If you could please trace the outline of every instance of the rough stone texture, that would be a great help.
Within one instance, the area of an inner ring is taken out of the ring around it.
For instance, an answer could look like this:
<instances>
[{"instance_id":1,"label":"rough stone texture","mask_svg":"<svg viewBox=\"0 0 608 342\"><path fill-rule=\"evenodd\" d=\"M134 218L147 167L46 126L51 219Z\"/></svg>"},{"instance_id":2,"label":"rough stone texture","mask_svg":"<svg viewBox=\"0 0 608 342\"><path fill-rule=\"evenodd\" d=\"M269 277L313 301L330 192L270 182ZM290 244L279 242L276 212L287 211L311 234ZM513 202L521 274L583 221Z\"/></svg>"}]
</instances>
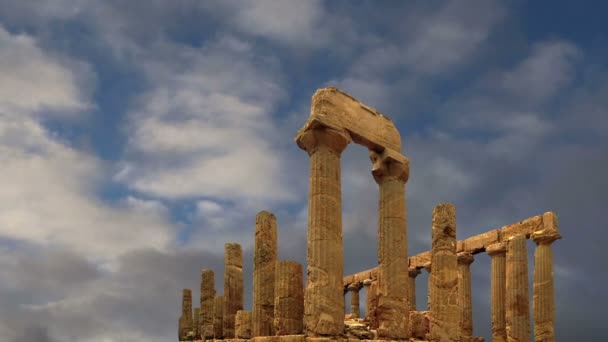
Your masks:
<instances>
[{"instance_id":1,"label":"rough stone texture","mask_svg":"<svg viewBox=\"0 0 608 342\"><path fill-rule=\"evenodd\" d=\"M409 311L409 318L410 325L409 334L410 338L419 339L425 339L429 333L429 329L430 319L428 311Z\"/></svg>"},{"instance_id":2,"label":"rough stone texture","mask_svg":"<svg viewBox=\"0 0 608 342\"><path fill-rule=\"evenodd\" d=\"M252 331L252 314L250 311L238 310L235 319L235 334L236 338L247 339L251 338Z\"/></svg>"},{"instance_id":3,"label":"rough stone texture","mask_svg":"<svg viewBox=\"0 0 608 342\"><path fill-rule=\"evenodd\" d=\"M277 239L277 227L276 218L273 214L266 211L261 211L256 216L254 246L253 296L252 323L252 336L270 336L275 335L273 323L274 315L275 283L275 266L277 259L278 250Z\"/></svg>"},{"instance_id":4,"label":"rough stone texture","mask_svg":"<svg viewBox=\"0 0 608 342\"><path fill-rule=\"evenodd\" d=\"M534 330L534 340L537 342L555 342L554 322L555 318L554 286L553 271L553 256L551 244L556 240L562 238L557 229L557 218L554 213L546 213L543 217L543 230L537 231L532 234L531 239L536 243L533 286L533 308Z\"/></svg>"},{"instance_id":5,"label":"rough stone texture","mask_svg":"<svg viewBox=\"0 0 608 342\"><path fill-rule=\"evenodd\" d=\"M278 336L258 337L254 337L249 341L254 342L302 342L311 341L304 335L284 335L282 336Z\"/></svg>"},{"instance_id":6,"label":"rough stone texture","mask_svg":"<svg viewBox=\"0 0 608 342\"><path fill-rule=\"evenodd\" d=\"M432 271L430 275L431 302L430 313L430 339L437 342L450 341L458 341L460 337L460 309L458 305L458 280L456 246L456 226L455 207L447 202L435 207L433 211L432 228Z\"/></svg>"},{"instance_id":7,"label":"rough stone texture","mask_svg":"<svg viewBox=\"0 0 608 342\"><path fill-rule=\"evenodd\" d=\"M427 308L430 312L431 307L431 303L432 295L431 295L433 288L432 289L430 278L431 280L431 271L432 269L430 261L422 268L428 273L427 290Z\"/></svg>"},{"instance_id":8,"label":"rough stone texture","mask_svg":"<svg viewBox=\"0 0 608 342\"><path fill-rule=\"evenodd\" d=\"M179 319L178 326L178 337L180 341L186 339L188 335L193 329L192 304L192 293L190 289L183 289L182 300L182 313Z\"/></svg>"},{"instance_id":9,"label":"rough stone texture","mask_svg":"<svg viewBox=\"0 0 608 342\"><path fill-rule=\"evenodd\" d=\"M513 342L530 341L530 327L528 274L526 240L525 235L517 235L510 238L507 245L506 266L506 326L507 342Z\"/></svg>"},{"instance_id":10,"label":"rough stone texture","mask_svg":"<svg viewBox=\"0 0 608 342\"><path fill-rule=\"evenodd\" d=\"M474 259L472 254L468 252L462 252L457 254L458 260L458 281L459 305L461 308L461 324L460 326L461 334L465 340L473 336L473 331L472 305L471 282L471 275L470 266Z\"/></svg>"},{"instance_id":11,"label":"rough stone texture","mask_svg":"<svg viewBox=\"0 0 608 342\"><path fill-rule=\"evenodd\" d=\"M304 295L302 286L303 282L303 270L302 265L294 261L278 261L276 265L275 291L274 308L274 330L277 335L292 335L301 334L303 330L304 305Z\"/></svg>"},{"instance_id":12,"label":"rough stone texture","mask_svg":"<svg viewBox=\"0 0 608 342\"><path fill-rule=\"evenodd\" d=\"M213 308L214 316L213 327L214 339L223 339L223 321L224 299L224 295L214 297L214 310Z\"/></svg>"},{"instance_id":13,"label":"rough stone texture","mask_svg":"<svg viewBox=\"0 0 608 342\"><path fill-rule=\"evenodd\" d=\"M324 127L318 127L298 133L297 141L299 146L307 151L310 157L309 211L308 216L307 245L307 281L305 299L305 332L307 336L335 336L343 333L344 303L342 278L343 274L343 252L342 229L341 188L340 155L350 140L347 133Z\"/></svg>"},{"instance_id":14,"label":"rough stone texture","mask_svg":"<svg viewBox=\"0 0 608 342\"><path fill-rule=\"evenodd\" d=\"M408 296L409 310L412 311L416 311L416 278L419 273L420 275L420 271L419 269L414 267L412 269L411 266L408 270Z\"/></svg>"},{"instance_id":15,"label":"rough stone texture","mask_svg":"<svg viewBox=\"0 0 608 342\"><path fill-rule=\"evenodd\" d=\"M215 287L214 273L213 270L207 269L203 269L201 272L200 297L200 317L199 321L201 337L208 339L213 338L214 334L213 328L214 320L214 298L216 294Z\"/></svg>"},{"instance_id":16,"label":"rough stone texture","mask_svg":"<svg viewBox=\"0 0 608 342\"><path fill-rule=\"evenodd\" d=\"M225 243L225 262L224 285L224 300L223 323L223 334L225 338L235 338L235 318L237 311L243 309L243 283L242 260L242 250L240 245L235 243Z\"/></svg>"},{"instance_id":17,"label":"rough stone texture","mask_svg":"<svg viewBox=\"0 0 608 342\"><path fill-rule=\"evenodd\" d=\"M366 315L365 320L369 325L371 329L377 329L378 325L378 321L376 315L378 303L378 282L369 280L362 283L366 286Z\"/></svg>"},{"instance_id":18,"label":"rough stone texture","mask_svg":"<svg viewBox=\"0 0 608 342\"><path fill-rule=\"evenodd\" d=\"M350 313L352 318L359 318L360 316L359 292L361 287L360 283L357 283L349 285L348 290L349 291L351 296L350 303Z\"/></svg>"},{"instance_id":19,"label":"rough stone texture","mask_svg":"<svg viewBox=\"0 0 608 342\"><path fill-rule=\"evenodd\" d=\"M345 320L344 325L345 334L345 338L350 339L358 340L373 339L373 332L369 328L362 320L357 318L352 318L354 319Z\"/></svg>"},{"instance_id":20,"label":"rough stone texture","mask_svg":"<svg viewBox=\"0 0 608 342\"><path fill-rule=\"evenodd\" d=\"M201 327L199 319L200 317L200 308L196 308L194 309L193 320L193 326L194 338L196 339L200 339Z\"/></svg>"},{"instance_id":21,"label":"rough stone texture","mask_svg":"<svg viewBox=\"0 0 608 342\"><path fill-rule=\"evenodd\" d=\"M406 339L407 333L409 316L407 290L408 272L404 265L408 264L407 247L407 236L405 198L405 184L409 175L409 161L403 162L392 159L386 155L370 151L370 158L372 162L372 173L379 186L378 261L379 259L378 304L376 315L379 323L377 330L380 339Z\"/></svg>"},{"instance_id":22,"label":"rough stone texture","mask_svg":"<svg viewBox=\"0 0 608 342\"><path fill-rule=\"evenodd\" d=\"M495 342L504 342L507 340L506 333L506 319L505 315L506 309L506 243L498 243L486 247L486 253L491 256L491 309L492 331L492 340Z\"/></svg>"}]
</instances>

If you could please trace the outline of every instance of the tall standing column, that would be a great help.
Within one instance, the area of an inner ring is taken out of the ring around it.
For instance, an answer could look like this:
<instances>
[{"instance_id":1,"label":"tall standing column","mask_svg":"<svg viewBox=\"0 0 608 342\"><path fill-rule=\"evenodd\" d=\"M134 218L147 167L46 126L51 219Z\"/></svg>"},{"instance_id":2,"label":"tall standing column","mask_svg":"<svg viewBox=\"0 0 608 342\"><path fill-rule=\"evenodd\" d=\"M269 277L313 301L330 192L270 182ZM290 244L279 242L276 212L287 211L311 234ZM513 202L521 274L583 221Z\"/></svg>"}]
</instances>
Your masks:
<instances>
[{"instance_id":1,"label":"tall standing column","mask_svg":"<svg viewBox=\"0 0 608 342\"><path fill-rule=\"evenodd\" d=\"M213 339L223 339L223 321L224 299L224 295L214 297L214 307L213 311L214 313L214 317L213 330L214 334Z\"/></svg>"},{"instance_id":2,"label":"tall standing column","mask_svg":"<svg viewBox=\"0 0 608 342\"><path fill-rule=\"evenodd\" d=\"M299 146L307 151L310 157L310 176L307 245L307 283L304 301L305 305L304 321L307 336L335 336L343 334L344 305L343 286L342 282L343 272L343 256L340 155L349 142L351 138L344 132L321 126L309 129L299 134L296 139Z\"/></svg>"},{"instance_id":3,"label":"tall standing column","mask_svg":"<svg viewBox=\"0 0 608 342\"><path fill-rule=\"evenodd\" d=\"M551 244L556 240L562 238L557 229L557 218L554 213L550 212L543 215L543 230L534 232L531 236L532 240L536 243L533 286L533 307L534 329L534 337L536 342L555 342L554 324L555 316L554 288L553 269L553 256Z\"/></svg>"},{"instance_id":4,"label":"tall standing column","mask_svg":"<svg viewBox=\"0 0 608 342\"><path fill-rule=\"evenodd\" d=\"M365 290L366 301L365 304L365 319L369 321L371 320L371 309L370 311L371 305L371 298L372 300L371 288L372 280L370 279L365 279L362 283Z\"/></svg>"},{"instance_id":5,"label":"tall standing column","mask_svg":"<svg viewBox=\"0 0 608 342\"><path fill-rule=\"evenodd\" d=\"M303 272L302 265L294 261L278 261L276 267L274 313L274 328L277 335L292 335L301 334L303 329L304 302L303 283Z\"/></svg>"},{"instance_id":6,"label":"tall standing column","mask_svg":"<svg viewBox=\"0 0 608 342\"><path fill-rule=\"evenodd\" d=\"M370 150L370 158L372 162L372 173L375 180L379 185L379 213L378 236L378 283L379 295L377 312L378 322L378 338L392 340L407 338L409 317L407 288L408 272L404 265L408 265L405 193L405 184L409 175L409 163L395 160Z\"/></svg>"},{"instance_id":7,"label":"tall standing column","mask_svg":"<svg viewBox=\"0 0 608 342\"><path fill-rule=\"evenodd\" d=\"M470 266L474 259L473 255L468 252L462 252L457 254L458 262L458 281L459 303L461 310L461 335L465 337L471 337L473 333L472 306L471 285L471 277Z\"/></svg>"},{"instance_id":8,"label":"tall standing column","mask_svg":"<svg viewBox=\"0 0 608 342\"><path fill-rule=\"evenodd\" d=\"M528 274L526 240L525 235L517 235L510 238L507 245L506 266L506 325L507 341L511 342L530 341L529 289L528 284Z\"/></svg>"},{"instance_id":9,"label":"tall standing column","mask_svg":"<svg viewBox=\"0 0 608 342\"><path fill-rule=\"evenodd\" d=\"M223 334L225 338L235 338L235 318L237 311L243 309L243 290L242 255L242 250L240 245L236 243L225 243L225 262L224 285L224 301L223 324Z\"/></svg>"},{"instance_id":10,"label":"tall standing column","mask_svg":"<svg viewBox=\"0 0 608 342\"><path fill-rule=\"evenodd\" d=\"M448 203L441 203L433 209L432 230L432 255L431 259L432 269L430 276L431 291L430 326L430 340L439 342L460 341L460 309L458 305L458 279L456 245L456 226L455 207Z\"/></svg>"},{"instance_id":11,"label":"tall standing column","mask_svg":"<svg viewBox=\"0 0 608 342\"><path fill-rule=\"evenodd\" d=\"M408 284L409 310L412 311L416 311L416 278L421 272L418 268L414 267L410 267L408 270Z\"/></svg>"},{"instance_id":12,"label":"tall standing column","mask_svg":"<svg viewBox=\"0 0 608 342\"><path fill-rule=\"evenodd\" d=\"M350 308L350 312L354 318L359 318L360 316L359 292L361 285L360 283L353 283L348 286L348 290L350 293L350 301L351 303Z\"/></svg>"},{"instance_id":13,"label":"tall standing column","mask_svg":"<svg viewBox=\"0 0 608 342\"><path fill-rule=\"evenodd\" d=\"M193 324L192 301L192 293L190 289L183 289L182 300L182 314L179 320L179 340L185 340L188 333L193 330Z\"/></svg>"},{"instance_id":14,"label":"tall standing column","mask_svg":"<svg viewBox=\"0 0 608 342\"><path fill-rule=\"evenodd\" d=\"M201 337L208 339L213 338L214 334L213 330L214 312L214 298L216 294L215 287L214 273L213 270L207 269L203 269L201 272L200 297L200 319L199 317L200 333Z\"/></svg>"},{"instance_id":15,"label":"tall standing column","mask_svg":"<svg viewBox=\"0 0 608 342\"><path fill-rule=\"evenodd\" d=\"M491 256L491 309L492 331L492 342L506 342L506 315L505 317L506 308L506 243L497 243L486 247L486 253Z\"/></svg>"},{"instance_id":16,"label":"tall standing column","mask_svg":"<svg viewBox=\"0 0 608 342\"><path fill-rule=\"evenodd\" d=\"M275 335L273 324L274 312L275 282L275 270L278 251L277 242L277 227L276 218L273 214L266 211L261 211L256 216L254 246L253 296L252 325L252 336L271 336Z\"/></svg>"}]
</instances>

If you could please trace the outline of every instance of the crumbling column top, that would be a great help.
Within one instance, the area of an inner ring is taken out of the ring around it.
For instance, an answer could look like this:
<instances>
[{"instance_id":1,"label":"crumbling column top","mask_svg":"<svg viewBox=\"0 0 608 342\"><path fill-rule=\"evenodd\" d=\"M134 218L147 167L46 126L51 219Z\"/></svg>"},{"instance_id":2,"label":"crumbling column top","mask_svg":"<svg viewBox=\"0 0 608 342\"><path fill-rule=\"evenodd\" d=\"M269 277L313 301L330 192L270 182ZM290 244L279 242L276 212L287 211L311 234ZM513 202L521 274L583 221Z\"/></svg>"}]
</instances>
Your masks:
<instances>
[{"instance_id":1,"label":"crumbling column top","mask_svg":"<svg viewBox=\"0 0 608 342\"><path fill-rule=\"evenodd\" d=\"M392 154L390 150L385 149L384 151L379 153L373 150L369 150L370 159L372 163L372 174L376 182L380 184L383 181L396 179L406 183L409 177L409 159L402 155Z\"/></svg>"},{"instance_id":2,"label":"crumbling column top","mask_svg":"<svg viewBox=\"0 0 608 342\"><path fill-rule=\"evenodd\" d=\"M461 253L457 253L457 257L458 263L459 264L469 265L474 262L474 257L471 253L467 252L459 252Z\"/></svg>"},{"instance_id":3,"label":"crumbling column top","mask_svg":"<svg viewBox=\"0 0 608 342\"><path fill-rule=\"evenodd\" d=\"M299 147L304 150L311 156L321 145L327 147L336 154L340 154L352 140L346 131L331 127L319 125L300 132L296 138L296 141Z\"/></svg>"},{"instance_id":4,"label":"crumbling column top","mask_svg":"<svg viewBox=\"0 0 608 342\"><path fill-rule=\"evenodd\" d=\"M542 230L533 232L530 237L536 244L550 244L556 240L561 239L561 235L556 230L550 229L544 229Z\"/></svg>"},{"instance_id":5,"label":"crumbling column top","mask_svg":"<svg viewBox=\"0 0 608 342\"><path fill-rule=\"evenodd\" d=\"M415 278L416 277L421 273L420 269L416 267L411 267L409 268L408 269L408 273L409 277Z\"/></svg>"},{"instance_id":6,"label":"crumbling column top","mask_svg":"<svg viewBox=\"0 0 608 342\"><path fill-rule=\"evenodd\" d=\"M357 292L361 289L362 285L361 283L357 282L356 283L352 283L347 286L347 290L353 292Z\"/></svg>"},{"instance_id":7,"label":"crumbling column top","mask_svg":"<svg viewBox=\"0 0 608 342\"><path fill-rule=\"evenodd\" d=\"M499 254L505 254L507 249L506 244L505 242L499 242L501 243L497 243L487 246L485 249L487 254L491 256Z\"/></svg>"}]
</instances>

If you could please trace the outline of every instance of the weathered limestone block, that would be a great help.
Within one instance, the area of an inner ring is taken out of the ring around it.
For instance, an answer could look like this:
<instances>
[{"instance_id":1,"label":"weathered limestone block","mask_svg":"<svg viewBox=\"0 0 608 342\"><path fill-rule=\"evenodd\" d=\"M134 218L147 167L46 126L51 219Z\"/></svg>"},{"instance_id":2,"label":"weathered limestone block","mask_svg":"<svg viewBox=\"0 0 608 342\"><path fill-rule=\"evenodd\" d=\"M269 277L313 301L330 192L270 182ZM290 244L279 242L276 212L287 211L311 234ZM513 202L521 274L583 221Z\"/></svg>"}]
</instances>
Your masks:
<instances>
[{"instance_id":1,"label":"weathered limestone block","mask_svg":"<svg viewBox=\"0 0 608 342\"><path fill-rule=\"evenodd\" d=\"M214 298L216 294L215 287L214 273L213 270L207 269L203 269L201 272L200 297L200 317L199 321L200 329L199 335L207 339L213 338L214 334Z\"/></svg>"},{"instance_id":2,"label":"weathered limestone block","mask_svg":"<svg viewBox=\"0 0 608 342\"><path fill-rule=\"evenodd\" d=\"M254 337L249 341L254 342L305 342L310 340L308 339L307 339L305 335L284 335L282 336L274 336L258 337Z\"/></svg>"},{"instance_id":3,"label":"weathered limestone block","mask_svg":"<svg viewBox=\"0 0 608 342\"><path fill-rule=\"evenodd\" d=\"M486 253L491 256L491 305L492 327L492 341L497 342L504 342L507 340L506 333L506 316L505 318L506 307L506 243L498 243L486 247Z\"/></svg>"},{"instance_id":4,"label":"weathered limestone block","mask_svg":"<svg viewBox=\"0 0 608 342\"><path fill-rule=\"evenodd\" d=\"M252 318L251 312L242 310L238 310L235 319L235 332L236 338L247 339L251 338Z\"/></svg>"},{"instance_id":5,"label":"weathered limestone block","mask_svg":"<svg viewBox=\"0 0 608 342\"><path fill-rule=\"evenodd\" d=\"M304 294L302 286L303 282L303 272L302 265L293 261L278 261L276 265L274 312L274 330L277 335L295 335L303 333L304 303Z\"/></svg>"},{"instance_id":6,"label":"weathered limestone block","mask_svg":"<svg viewBox=\"0 0 608 342\"><path fill-rule=\"evenodd\" d=\"M550 212L543 215L543 230L537 231L531 235L531 239L536 243L533 286L533 307L534 329L534 337L536 342L555 342L554 322L555 318L554 286L553 271L553 262L552 243L562 237L557 230L557 218L554 213Z\"/></svg>"},{"instance_id":7,"label":"weathered limestone block","mask_svg":"<svg viewBox=\"0 0 608 342\"><path fill-rule=\"evenodd\" d=\"M200 335L201 329L200 331L201 326L199 322L200 314L200 308L196 308L194 309L193 322L193 331L195 339L200 339Z\"/></svg>"},{"instance_id":8,"label":"weathered limestone block","mask_svg":"<svg viewBox=\"0 0 608 342\"><path fill-rule=\"evenodd\" d=\"M345 338L347 339L362 340L371 339L373 338L373 334L367 325L359 321L357 318L349 320L345 320L344 324L345 332Z\"/></svg>"},{"instance_id":9,"label":"weathered limestone block","mask_svg":"<svg viewBox=\"0 0 608 342\"><path fill-rule=\"evenodd\" d=\"M192 294L190 289L183 289L182 300L182 313L179 319L178 328L178 336L180 341L186 339L189 332L193 330L192 301Z\"/></svg>"},{"instance_id":10,"label":"weathered limestone block","mask_svg":"<svg viewBox=\"0 0 608 342\"><path fill-rule=\"evenodd\" d=\"M458 305L458 279L456 245L456 216L455 207L447 202L435 207L433 211L432 228L432 271L430 275L431 302L430 313L430 340L439 342L460 340L460 309Z\"/></svg>"},{"instance_id":11,"label":"weathered limestone block","mask_svg":"<svg viewBox=\"0 0 608 342\"><path fill-rule=\"evenodd\" d=\"M225 262L224 285L224 301L223 324L223 334L225 338L234 338L235 334L235 320L236 312L243 309L243 291L242 252L241 246L236 243L225 243Z\"/></svg>"},{"instance_id":12,"label":"weathered limestone block","mask_svg":"<svg viewBox=\"0 0 608 342\"><path fill-rule=\"evenodd\" d=\"M410 267L409 269L408 267L408 293L409 301L408 299L409 306L409 310L412 311L416 311L416 278L419 273L420 275L420 271L418 268L414 267Z\"/></svg>"},{"instance_id":13,"label":"weathered limestone block","mask_svg":"<svg viewBox=\"0 0 608 342\"><path fill-rule=\"evenodd\" d=\"M353 283L348 286L348 291L350 292L351 298L350 303L351 301L350 310L350 311L352 318L356 318L360 317L359 296L359 291L361 288L361 284L359 283Z\"/></svg>"},{"instance_id":14,"label":"weathered limestone block","mask_svg":"<svg viewBox=\"0 0 608 342\"><path fill-rule=\"evenodd\" d=\"M461 335L465 338L469 338L473 336L472 300L471 287L471 275L470 266L474 259L473 255L468 252L461 252L457 254L458 260L458 281L459 303L461 310L461 323L460 327L461 331Z\"/></svg>"},{"instance_id":15,"label":"weathered limestone block","mask_svg":"<svg viewBox=\"0 0 608 342\"><path fill-rule=\"evenodd\" d=\"M525 235L517 235L510 238L507 245L506 266L506 327L507 341L511 342L530 341L530 325L528 283L528 274L526 240Z\"/></svg>"},{"instance_id":16,"label":"weathered limestone block","mask_svg":"<svg viewBox=\"0 0 608 342\"><path fill-rule=\"evenodd\" d=\"M409 175L409 162L405 157L405 162L392 159L386 155L370 150L370 158L372 162L372 173L379 186L379 208L378 241L379 278L378 289L379 295L377 311L377 316L379 325L377 331L380 339L406 339L407 333L409 316L408 311L408 287L403 285L408 283L408 270L403 266L408 264L407 247L407 236L405 198L405 184Z\"/></svg>"},{"instance_id":17,"label":"weathered limestone block","mask_svg":"<svg viewBox=\"0 0 608 342\"><path fill-rule=\"evenodd\" d=\"M365 320L369 325L371 329L377 329L378 323L376 313L378 305L378 281L365 280L363 283L366 288L366 315Z\"/></svg>"},{"instance_id":18,"label":"weathered limestone block","mask_svg":"<svg viewBox=\"0 0 608 342\"><path fill-rule=\"evenodd\" d=\"M277 239L277 227L276 218L273 214L266 211L261 211L256 216L254 247L253 295L252 324L252 336L270 336L275 335L273 323L274 313L274 306L275 266L277 259L278 250Z\"/></svg>"},{"instance_id":19,"label":"weathered limestone block","mask_svg":"<svg viewBox=\"0 0 608 342\"><path fill-rule=\"evenodd\" d=\"M213 339L223 339L224 335L223 334L223 321L224 299L224 295L214 297L214 307L213 311L214 313L213 332L214 334Z\"/></svg>"},{"instance_id":20,"label":"weathered limestone block","mask_svg":"<svg viewBox=\"0 0 608 342\"><path fill-rule=\"evenodd\" d=\"M410 338L424 340L429 333L429 328L430 320L428 311L409 311L409 317L410 327L409 332Z\"/></svg>"},{"instance_id":21,"label":"weathered limestone block","mask_svg":"<svg viewBox=\"0 0 608 342\"><path fill-rule=\"evenodd\" d=\"M299 146L307 151L310 157L310 173L309 206L307 241L307 282L305 300L305 332L307 336L336 336L343 333L344 302L342 278L343 274L343 256L341 190L340 154L351 140L347 133L325 127L317 127L300 132L296 138Z\"/></svg>"}]
</instances>

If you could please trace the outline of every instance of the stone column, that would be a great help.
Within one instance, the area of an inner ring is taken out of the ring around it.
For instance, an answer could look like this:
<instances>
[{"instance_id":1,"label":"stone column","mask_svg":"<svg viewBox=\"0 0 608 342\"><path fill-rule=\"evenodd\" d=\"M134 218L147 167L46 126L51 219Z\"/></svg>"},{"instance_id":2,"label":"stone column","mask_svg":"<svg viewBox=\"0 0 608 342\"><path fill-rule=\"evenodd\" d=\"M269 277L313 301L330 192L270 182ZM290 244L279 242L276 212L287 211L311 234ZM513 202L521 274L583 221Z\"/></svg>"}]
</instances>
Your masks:
<instances>
[{"instance_id":1,"label":"stone column","mask_svg":"<svg viewBox=\"0 0 608 342\"><path fill-rule=\"evenodd\" d=\"M350 137L344 132L325 127L316 127L300 133L296 139L299 146L307 151L310 157L310 178L307 239L307 284L306 288L304 321L307 336L334 336L341 335L344 330L344 302L342 278L343 274L343 257L340 154L350 141Z\"/></svg>"},{"instance_id":2,"label":"stone column","mask_svg":"<svg viewBox=\"0 0 608 342\"><path fill-rule=\"evenodd\" d=\"M461 252L457 254L458 266L458 279L459 305L461 309L461 323L460 328L462 337L469 337L473 336L472 304L471 287L471 277L470 266L474 259L473 255L468 252Z\"/></svg>"},{"instance_id":3,"label":"stone column","mask_svg":"<svg viewBox=\"0 0 608 342\"><path fill-rule=\"evenodd\" d=\"M192 294L190 289L183 289L182 302L182 314L179 320L179 340L185 340L188 333L193 330Z\"/></svg>"},{"instance_id":4,"label":"stone column","mask_svg":"<svg viewBox=\"0 0 608 342\"><path fill-rule=\"evenodd\" d=\"M242 250L240 245L236 243L225 243L225 262L224 285L224 299L223 322L223 334L225 338L235 338L235 318L237 311L243 309L243 290L242 255Z\"/></svg>"},{"instance_id":5,"label":"stone column","mask_svg":"<svg viewBox=\"0 0 608 342\"><path fill-rule=\"evenodd\" d=\"M491 308L492 330L492 342L507 342L506 331L506 319L505 315L506 309L505 302L506 304L506 243L497 243L486 247L486 253L491 256Z\"/></svg>"},{"instance_id":6,"label":"stone column","mask_svg":"<svg viewBox=\"0 0 608 342\"><path fill-rule=\"evenodd\" d=\"M416 311L416 276L422 272L417 268L415 267L410 267L408 270L408 293L409 301L408 299L409 306L409 310L412 311Z\"/></svg>"},{"instance_id":7,"label":"stone column","mask_svg":"<svg viewBox=\"0 0 608 342\"><path fill-rule=\"evenodd\" d=\"M458 279L456 245L456 226L455 207L448 203L442 203L434 208L432 222L432 255L431 259L432 269L430 276L431 303L430 312L430 340L439 342L450 341L460 341L460 309L458 305Z\"/></svg>"},{"instance_id":8,"label":"stone column","mask_svg":"<svg viewBox=\"0 0 608 342\"><path fill-rule=\"evenodd\" d=\"M252 320L252 316L250 311L239 310L236 314L235 319L235 335L237 339L250 339L251 337Z\"/></svg>"},{"instance_id":9,"label":"stone column","mask_svg":"<svg viewBox=\"0 0 608 342\"><path fill-rule=\"evenodd\" d=\"M277 335L292 335L301 334L303 330L304 304L303 277L303 270L302 265L294 261L278 261L276 265L275 291L274 306L274 330Z\"/></svg>"},{"instance_id":10,"label":"stone column","mask_svg":"<svg viewBox=\"0 0 608 342\"><path fill-rule=\"evenodd\" d=\"M378 287L379 293L377 313L378 323L378 339L397 340L406 339L408 335L408 325L409 317L407 288L408 274L407 268L403 266L408 264L405 195L405 184L409 175L409 164L394 160L374 151L370 151L370 158L372 162L372 173L375 180L379 185L379 213L378 236Z\"/></svg>"},{"instance_id":11,"label":"stone column","mask_svg":"<svg viewBox=\"0 0 608 342\"><path fill-rule=\"evenodd\" d=\"M278 252L277 241L277 227L276 218L273 214L266 211L261 211L256 216L254 246L253 296L252 323L252 336L271 336L275 335L273 326L274 306L275 266Z\"/></svg>"},{"instance_id":12,"label":"stone column","mask_svg":"<svg viewBox=\"0 0 608 342\"><path fill-rule=\"evenodd\" d=\"M510 238L507 245L506 266L506 327L507 341L511 342L530 341L529 289L528 284L528 265L526 243L526 237L523 235L517 235Z\"/></svg>"},{"instance_id":13,"label":"stone column","mask_svg":"<svg viewBox=\"0 0 608 342\"><path fill-rule=\"evenodd\" d=\"M554 213L549 212L543 215L543 230L532 233L531 238L536 244L533 286L533 308L534 330L534 340L537 342L555 342L554 324L555 316L554 288L553 269L553 255L551 245L554 241L562 237L557 230L557 218Z\"/></svg>"},{"instance_id":14,"label":"stone column","mask_svg":"<svg viewBox=\"0 0 608 342\"><path fill-rule=\"evenodd\" d=\"M201 272L200 297L200 317L199 321L200 329L200 335L206 339L211 339L214 335L213 329L214 319L214 298L216 294L215 287L214 273L213 270L207 269L203 269Z\"/></svg>"},{"instance_id":15,"label":"stone column","mask_svg":"<svg viewBox=\"0 0 608 342\"><path fill-rule=\"evenodd\" d=\"M223 319L224 299L224 295L214 297L214 307L213 311L214 313L213 332L214 334L213 339L223 339Z\"/></svg>"},{"instance_id":16,"label":"stone column","mask_svg":"<svg viewBox=\"0 0 608 342\"><path fill-rule=\"evenodd\" d=\"M350 299L350 312L354 318L358 318L360 317L359 296L359 291L361 287L361 283L353 283L348 286L348 290L350 293L351 298Z\"/></svg>"},{"instance_id":17,"label":"stone column","mask_svg":"<svg viewBox=\"0 0 608 342\"><path fill-rule=\"evenodd\" d=\"M428 275L427 286L427 311L429 311L430 313L431 307L431 301L432 297L431 295L432 291L431 280L431 272L432 268L431 263L428 263L423 266Z\"/></svg>"},{"instance_id":18,"label":"stone column","mask_svg":"<svg viewBox=\"0 0 608 342\"><path fill-rule=\"evenodd\" d=\"M365 288L366 301L365 306L365 319L369 320L370 316L371 316L370 307L371 295L370 290L371 292L370 286L373 280L369 279L365 279L362 283L364 288Z\"/></svg>"},{"instance_id":19,"label":"stone column","mask_svg":"<svg viewBox=\"0 0 608 342\"><path fill-rule=\"evenodd\" d=\"M194 335L195 339L200 339L201 327L199 317L200 319L200 308L196 308L194 309L193 320L193 327Z\"/></svg>"}]
</instances>

